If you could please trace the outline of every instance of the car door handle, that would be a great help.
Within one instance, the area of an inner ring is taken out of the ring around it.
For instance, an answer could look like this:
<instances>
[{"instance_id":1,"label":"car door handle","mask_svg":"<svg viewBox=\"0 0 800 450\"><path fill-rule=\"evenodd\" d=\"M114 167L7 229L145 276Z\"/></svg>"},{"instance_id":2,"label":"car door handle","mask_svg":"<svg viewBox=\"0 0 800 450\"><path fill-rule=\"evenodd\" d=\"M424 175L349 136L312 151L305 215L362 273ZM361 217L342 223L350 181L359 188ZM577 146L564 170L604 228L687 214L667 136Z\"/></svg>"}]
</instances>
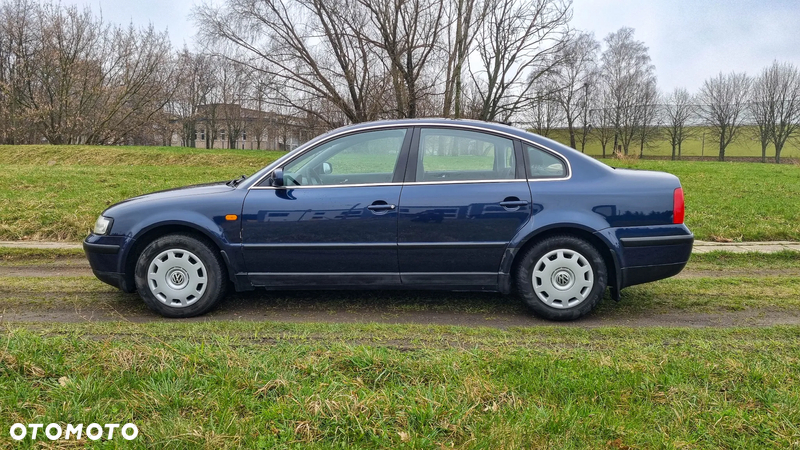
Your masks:
<instances>
[{"instance_id":1,"label":"car door handle","mask_svg":"<svg viewBox=\"0 0 800 450\"><path fill-rule=\"evenodd\" d=\"M516 208L528 205L528 201L518 200L505 200L501 202L500 201L500 205L505 208Z\"/></svg>"},{"instance_id":2,"label":"car door handle","mask_svg":"<svg viewBox=\"0 0 800 450\"><path fill-rule=\"evenodd\" d=\"M394 210L397 206L393 204L381 203L377 203L377 202L372 204L367 207L369 210L376 211L385 211Z\"/></svg>"}]
</instances>

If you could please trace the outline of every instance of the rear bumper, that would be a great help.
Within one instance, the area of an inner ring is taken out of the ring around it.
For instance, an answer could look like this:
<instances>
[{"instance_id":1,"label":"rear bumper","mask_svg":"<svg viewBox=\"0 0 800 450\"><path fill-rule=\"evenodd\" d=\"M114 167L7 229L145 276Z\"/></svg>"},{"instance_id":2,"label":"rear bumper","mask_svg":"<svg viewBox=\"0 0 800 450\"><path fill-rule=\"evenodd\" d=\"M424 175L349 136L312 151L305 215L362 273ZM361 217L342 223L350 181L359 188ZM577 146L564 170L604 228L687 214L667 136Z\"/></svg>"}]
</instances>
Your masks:
<instances>
[{"instance_id":1,"label":"rear bumper","mask_svg":"<svg viewBox=\"0 0 800 450\"><path fill-rule=\"evenodd\" d=\"M692 233L681 235L646 236L619 238L622 256L622 261L620 273L621 283L621 288L654 281L670 277L680 273L690 259L694 238Z\"/></svg>"}]
</instances>

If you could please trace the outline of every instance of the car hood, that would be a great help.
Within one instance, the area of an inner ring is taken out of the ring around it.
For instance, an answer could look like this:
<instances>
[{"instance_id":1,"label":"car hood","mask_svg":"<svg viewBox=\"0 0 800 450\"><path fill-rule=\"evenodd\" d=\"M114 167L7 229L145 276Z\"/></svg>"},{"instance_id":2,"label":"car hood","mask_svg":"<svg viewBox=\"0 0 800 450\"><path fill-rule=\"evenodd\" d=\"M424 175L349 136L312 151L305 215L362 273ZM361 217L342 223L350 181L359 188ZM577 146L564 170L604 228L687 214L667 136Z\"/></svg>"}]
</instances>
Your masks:
<instances>
[{"instance_id":1,"label":"car hood","mask_svg":"<svg viewBox=\"0 0 800 450\"><path fill-rule=\"evenodd\" d=\"M225 193L235 189L224 182L201 184L176 188L154 192L130 198L117 203L106 209L103 214L111 210L124 205L126 206L145 201L148 202L153 202L191 196L191 197L211 195Z\"/></svg>"}]
</instances>

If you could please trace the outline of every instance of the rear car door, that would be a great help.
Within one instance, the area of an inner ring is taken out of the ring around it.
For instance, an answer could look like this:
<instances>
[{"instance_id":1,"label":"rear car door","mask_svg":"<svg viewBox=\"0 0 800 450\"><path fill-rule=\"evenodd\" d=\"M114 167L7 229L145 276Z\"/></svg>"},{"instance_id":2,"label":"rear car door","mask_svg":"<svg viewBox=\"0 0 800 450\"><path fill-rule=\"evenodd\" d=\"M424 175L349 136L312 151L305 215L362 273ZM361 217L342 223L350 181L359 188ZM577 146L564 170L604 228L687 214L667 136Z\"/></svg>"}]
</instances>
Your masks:
<instances>
[{"instance_id":1,"label":"rear car door","mask_svg":"<svg viewBox=\"0 0 800 450\"><path fill-rule=\"evenodd\" d=\"M278 286L361 286L367 284L400 284L397 254L397 211L404 163L411 133L406 127L364 131L333 138L320 144L283 165L284 187L272 187L266 179L250 189L243 206L242 240L244 261L253 285Z\"/></svg>"},{"instance_id":2,"label":"rear car door","mask_svg":"<svg viewBox=\"0 0 800 450\"><path fill-rule=\"evenodd\" d=\"M521 148L518 142L507 137L469 129L433 126L416 128L412 142L400 204L398 228L398 251L401 280L404 285L442 285L472 289L493 289L497 286L500 263L507 245L531 216L531 191L526 181Z\"/></svg>"}]
</instances>

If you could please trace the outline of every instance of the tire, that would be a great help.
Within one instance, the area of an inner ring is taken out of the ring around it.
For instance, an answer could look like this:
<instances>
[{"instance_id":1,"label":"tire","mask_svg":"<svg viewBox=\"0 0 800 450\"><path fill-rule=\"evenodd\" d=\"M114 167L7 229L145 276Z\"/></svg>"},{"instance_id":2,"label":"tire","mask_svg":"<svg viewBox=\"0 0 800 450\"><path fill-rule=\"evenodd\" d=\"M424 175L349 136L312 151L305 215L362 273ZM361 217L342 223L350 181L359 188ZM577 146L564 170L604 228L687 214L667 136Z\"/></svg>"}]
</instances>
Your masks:
<instances>
[{"instance_id":1,"label":"tire","mask_svg":"<svg viewBox=\"0 0 800 450\"><path fill-rule=\"evenodd\" d=\"M595 308L604 295L608 280L607 269L604 259L595 247L582 239L568 235L558 235L546 238L529 249L522 257L516 273L516 286L519 294L536 315L545 319L557 321L575 320L587 314Z\"/></svg>"},{"instance_id":2,"label":"tire","mask_svg":"<svg viewBox=\"0 0 800 450\"><path fill-rule=\"evenodd\" d=\"M208 311L226 295L227 281L224 276L224 265L217 251L212 245L187 234L169 234L156 239L145 248L138 258L135 269L135 283L140 296L149 308L165 317L174 318L182 318L198 316Z\"/></svg>"}]
</instances>

